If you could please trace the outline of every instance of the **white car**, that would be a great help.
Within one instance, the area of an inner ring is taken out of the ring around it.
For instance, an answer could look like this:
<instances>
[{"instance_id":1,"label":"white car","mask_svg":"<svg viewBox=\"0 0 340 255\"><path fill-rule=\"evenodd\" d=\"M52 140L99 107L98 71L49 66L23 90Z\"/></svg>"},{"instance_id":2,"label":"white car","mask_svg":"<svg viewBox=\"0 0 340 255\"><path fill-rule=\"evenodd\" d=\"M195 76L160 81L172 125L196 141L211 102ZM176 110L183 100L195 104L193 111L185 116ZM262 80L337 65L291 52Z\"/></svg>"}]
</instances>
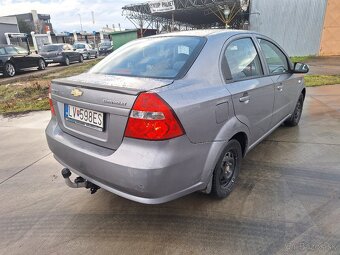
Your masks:
<instances>
[{"instance_id":1,"label":"white car","mask_svg":"<svg viewBox=\"0 0 340 255\"><path fill-rule=\"evenodd\" d=\"M90 59L92 57L97 58L98 56L98 52L95 48L94 50L91 45L86 43L80 43L78 42L73 45L73 46L76 51L82 54L84 59Z\"/></svg>"}]
</instances>

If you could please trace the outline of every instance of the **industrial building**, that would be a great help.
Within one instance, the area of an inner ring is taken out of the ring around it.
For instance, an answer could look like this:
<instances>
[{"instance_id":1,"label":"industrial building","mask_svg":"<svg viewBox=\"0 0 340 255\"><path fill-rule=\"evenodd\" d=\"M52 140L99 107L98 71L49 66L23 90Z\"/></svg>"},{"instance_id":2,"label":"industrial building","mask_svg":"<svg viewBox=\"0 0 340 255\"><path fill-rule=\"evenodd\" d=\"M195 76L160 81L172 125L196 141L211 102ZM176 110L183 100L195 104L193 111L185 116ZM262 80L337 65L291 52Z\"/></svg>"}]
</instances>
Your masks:
<instances>
[{"instance_id":1,"label":"industrial building","mask_svg":"<svg viewBox=\"0 0 340 255\"><path fill-rule=\"evenodd\" d=\"M31 12L22 14L11 15L5 16L8 17L15 17L17 20L19 27L20 30L24 29L28 31L19 31L21 32L29 34L32 30L33 31L38 34L45 34L49 32L53 33L53 29L49 14L38 14L36 10L32 10Z\"/></svg>"},{"instance_id":2,"label":"industrial building","mask_svg":"<svg viewBox=\"0 0 340 255\"><path fill-rule=\"evenodd\" d=\"M227 27L241 29L247 29L259 32L272 38L285 48L289 55L294 56L317 55L340 55L340 0L282 0L278 1L274 0L160 0L156 1L129 5L123 7L123 13L136 27L141 29L148 28L154 28L161 32L187 29L214 28L222 28Z\"/></svg>"},{"instance_id":3,"label":"industrial building","mask_svg":"<svg viewBox=\"0 0 340 255\"><path fill-rule=\"evenodd\" d=\"M5 33L19 33L19 30L16 17L0 17L0 44L5 44L7 43L5 35Z\"/></svg>"}]
</instances>

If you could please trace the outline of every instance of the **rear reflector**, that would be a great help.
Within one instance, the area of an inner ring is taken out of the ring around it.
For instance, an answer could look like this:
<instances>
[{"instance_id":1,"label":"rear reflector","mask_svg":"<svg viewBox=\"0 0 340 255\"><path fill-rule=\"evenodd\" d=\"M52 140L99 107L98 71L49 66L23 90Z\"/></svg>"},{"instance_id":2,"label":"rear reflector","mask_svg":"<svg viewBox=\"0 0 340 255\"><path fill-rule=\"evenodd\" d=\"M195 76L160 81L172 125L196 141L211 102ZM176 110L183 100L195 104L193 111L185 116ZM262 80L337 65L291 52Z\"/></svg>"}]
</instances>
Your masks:
<instances>
[{"instance_id":1,"label":"rear reflector","mask_svg":"<svg viewBox=\"0 0 340 255\"><path fill-rule=\"evenodd\" d=\"M141 93L136 100L132 109L125 132L125 137L135 138L139 139L150 140L165 140L177 137L183 135L184 131L176 115L170 106L161 98L157 94L153 93Z\"/></svg>"},{"instance_id":2,"label":"rear reflector","mask_svg":"<svg viewBox=\"0 0 340 255\"><path fill-rule=\"evenodd\" d=\"M55 111L52 100L51 95L51 84L49 87L49 91L48 95L49 99L49 103L51 111L51 114L54 115L55 115Z\"/></svg>"}]
</instances>

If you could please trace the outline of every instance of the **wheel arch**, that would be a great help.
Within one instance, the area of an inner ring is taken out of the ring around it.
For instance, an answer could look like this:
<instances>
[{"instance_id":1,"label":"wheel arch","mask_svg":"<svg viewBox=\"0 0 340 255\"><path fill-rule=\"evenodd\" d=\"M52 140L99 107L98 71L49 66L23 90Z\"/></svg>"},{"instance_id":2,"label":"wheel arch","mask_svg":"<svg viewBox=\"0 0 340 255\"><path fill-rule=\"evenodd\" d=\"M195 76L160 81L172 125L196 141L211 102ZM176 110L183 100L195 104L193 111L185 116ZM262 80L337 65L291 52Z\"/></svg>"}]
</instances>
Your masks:
<instances>
[{"instance_id":1,"label":"wheel arch","mask_svg":"<svg viewBox=\"0 0 340 255\"><path fill-rule=\"evenodd\" d=\"M304 87L301 92L303 94L304 100L306 96L306 88Z\"/></svg>"},{"instance_id":2,"label":"wheel arch","mask_svg":"<svg viewBox=\"0 0 340 255\"><path fill-rule=\"evenodd\" d=\"M248 137L246 133L244 132L239 132L237 133L231 137L229 141L234 139L238 141L240 143L242 151L242 156L243 158L246 154L248 146Z\"/></svg>"}]
</instances>

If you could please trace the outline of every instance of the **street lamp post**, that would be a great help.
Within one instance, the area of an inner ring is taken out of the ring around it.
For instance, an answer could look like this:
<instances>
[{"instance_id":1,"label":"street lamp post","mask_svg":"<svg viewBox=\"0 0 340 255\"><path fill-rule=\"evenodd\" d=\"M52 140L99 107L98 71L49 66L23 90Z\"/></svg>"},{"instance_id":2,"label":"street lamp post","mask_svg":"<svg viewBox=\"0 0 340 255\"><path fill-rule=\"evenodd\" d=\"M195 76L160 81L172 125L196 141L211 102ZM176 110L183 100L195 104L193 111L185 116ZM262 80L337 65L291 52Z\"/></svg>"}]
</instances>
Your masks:
<instances>
[{"instance_id":1,"label":"street lamp post","mask_svg":"<svg viewBox=\"0 0 340 255\"><path fill-rule=\"evenodd\" d=\"M78 13L80 22L81 32L83 32L82 22L81 18L81 14Z\"/></svg>"}]
</instances>

